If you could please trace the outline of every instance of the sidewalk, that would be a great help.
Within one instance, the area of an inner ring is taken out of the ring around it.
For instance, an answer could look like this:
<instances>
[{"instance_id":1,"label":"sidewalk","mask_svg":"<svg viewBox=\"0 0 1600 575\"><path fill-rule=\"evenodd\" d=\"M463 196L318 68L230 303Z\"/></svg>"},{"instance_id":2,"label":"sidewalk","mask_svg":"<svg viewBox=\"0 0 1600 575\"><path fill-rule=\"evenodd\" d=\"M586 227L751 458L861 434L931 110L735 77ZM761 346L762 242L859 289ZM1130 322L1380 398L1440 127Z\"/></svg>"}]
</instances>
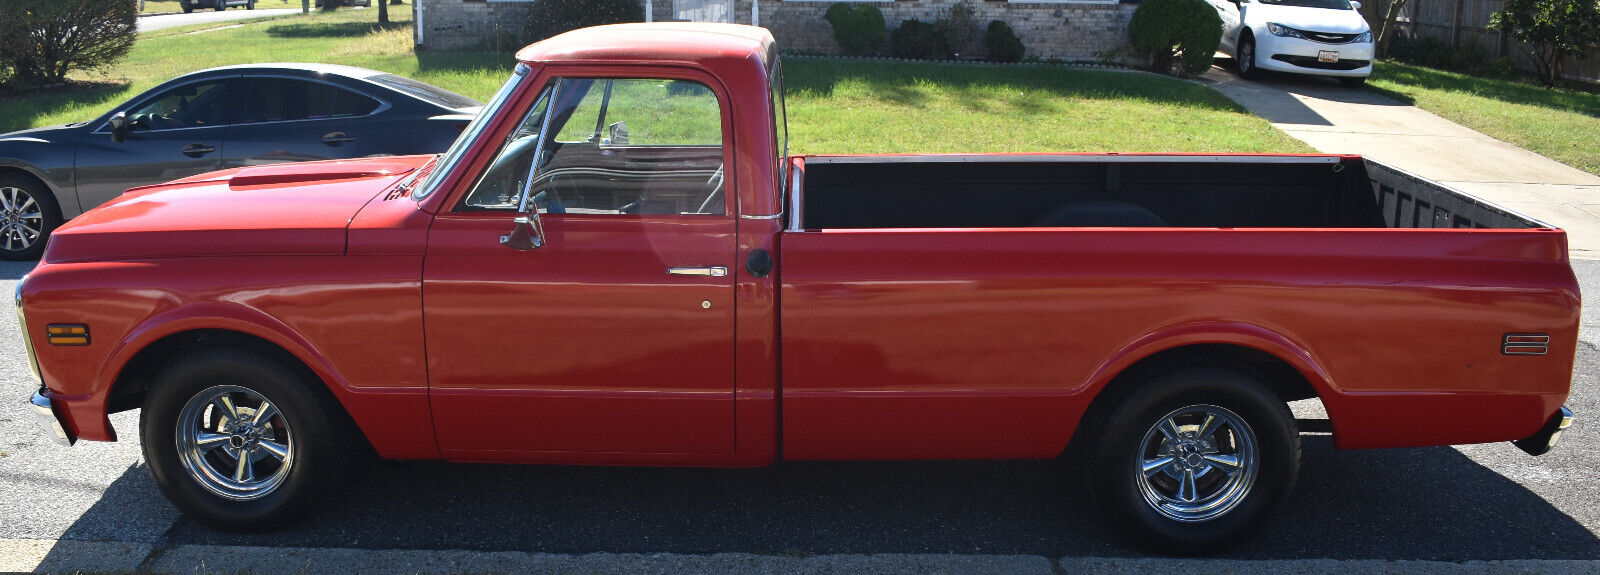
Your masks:
<instances>
[{"instance_id":1,"label":"sidewalk","mask_svg":"<svg viewBox=\"0 0 1600 575\"><path fill-rule=\"evenodd\" d=\"M1325 153L1355 153L1371 157L1566 230L1573 258L1600 259L1600 177L1571 167L1469 129L1422 110L1366 90L1346 88L1322 79L1282 76L1243 82L1232 72L1213 67L1201 80L1282 130Z\"/></svg>"}]
</instances>

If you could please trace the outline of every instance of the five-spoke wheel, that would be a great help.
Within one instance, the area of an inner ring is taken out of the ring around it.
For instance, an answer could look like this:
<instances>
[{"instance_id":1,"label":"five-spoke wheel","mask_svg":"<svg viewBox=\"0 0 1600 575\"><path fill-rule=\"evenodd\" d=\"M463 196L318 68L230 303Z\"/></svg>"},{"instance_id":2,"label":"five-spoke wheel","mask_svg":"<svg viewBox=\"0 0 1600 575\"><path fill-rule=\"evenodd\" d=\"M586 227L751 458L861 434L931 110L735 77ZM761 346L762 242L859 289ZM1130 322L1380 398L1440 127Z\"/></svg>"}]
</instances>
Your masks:
<instances>
[{"instance_id":1,"label":"five-spoke wheel","mask_svg":"<svg viewBox=\"0 0 1600 575\"><path fill-rule=\"evenodd\" d=\"M1258 466L1256 439L1249 427L1238 415L1227 409L1213 405L1194 405L1177 409L1164 416L1146 434L1141 446L1142 465L1134 477L1146 502L1159 513L1176 521L1189 522L1204 521L1227 513L1247 497L1254 482Z\"/></svg>"},{"instance_id":2,"label":"five-spoke wheel","mask_svg":"<svg viewBox=\"0 0 1600 575\"><path fill-rule=\"evenodd\" d=\"M243 387L224 385L207 389L191 398L179 414L175 433L176 445L182 463L190 478L214 494L227 499L248 500L266 496L283 483L293 466L293 437L287 421L273 404L259 393Z\"/></svg>"},{"instance_id":3,"label":"five-spoke wheel","mask_svg":"<svg viewBox=\"0 0 1600 575\"><path fill-rule=\"evenodd\" d=\"M203 342L193 351L178 356L156 376L146 396L140 422L143 449L153 477L169 499L186 514L216 528L239 531L263 531L282 525L304 512L336 480L351 445L350 425L327 387L290 358L265 351L219 346L218 342Z\"/></svg>"},{"instance_id":4,"label":"five-spoke wheel","mask_svg":"<svg viewBox=\"0 0 1600 575\"><path fill-rule=\"evenodd\" d=\"M1300 447L1294 419L1271 385L1256 372L1239 365L1198 363L1171 368L1112 389L1107 401L1087 416L1079 432L1087 434L1089 484L1109 521L1137 542L1159 552L1179 554L1215 554L1236 545L1260 530L1292 489L1298 467Z\"/></svg>"}]
</instances>

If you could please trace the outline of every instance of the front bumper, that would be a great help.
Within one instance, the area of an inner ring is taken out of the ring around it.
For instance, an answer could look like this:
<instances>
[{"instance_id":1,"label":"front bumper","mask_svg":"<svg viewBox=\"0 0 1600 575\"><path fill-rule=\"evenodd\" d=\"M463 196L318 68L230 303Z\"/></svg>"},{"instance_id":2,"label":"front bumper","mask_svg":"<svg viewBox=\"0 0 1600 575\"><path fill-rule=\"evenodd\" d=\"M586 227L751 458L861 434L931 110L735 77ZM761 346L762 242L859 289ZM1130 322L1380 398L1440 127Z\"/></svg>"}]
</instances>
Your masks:
<instances>
[{"instance_id":1,"label":"front bumper","mask_svg":"<svg viewBox=\"0 0 1600 575\"><path fill-rule=\"evenodd\" d=\"M1296 38L1275 36L1267 33L1256 36L1258 44L1255 64L1260 69L1281 72L1342 77L1366 77L1372 73L1373 43L1353 43L1331 44ZM1339 62L1331 64L1320 63L1316 59L1321 51L1339 51Z\"/></svg>"},{"instance_id":2,"label":"front bumper","mask_svg":"<svg viewBox=\"0 0 1600 575\"><path fill-rule=\"evenodd\" d=\"M47 390L41 388L33 393L30 402L40 424L46 428L47 435L56 443L63 445L70 446L74 444L76 438L71 435L64 421L56 414L51 400L47 394Z\"/></svg>"},{"instance_id":3,"label":"front bumper","mask_svg":"<svg viewBox=\"0 0 1600 575\"><path fill-rule=\"evenodd\" d=\"M1531 455L1537 456L1549 452L1556 444L1562 431L1571 425L1574 416L1571 410L1563 406L1551 418L1539 432L1529 438L1513 441L1515 445Z\"/></svg>"}]
</instances>

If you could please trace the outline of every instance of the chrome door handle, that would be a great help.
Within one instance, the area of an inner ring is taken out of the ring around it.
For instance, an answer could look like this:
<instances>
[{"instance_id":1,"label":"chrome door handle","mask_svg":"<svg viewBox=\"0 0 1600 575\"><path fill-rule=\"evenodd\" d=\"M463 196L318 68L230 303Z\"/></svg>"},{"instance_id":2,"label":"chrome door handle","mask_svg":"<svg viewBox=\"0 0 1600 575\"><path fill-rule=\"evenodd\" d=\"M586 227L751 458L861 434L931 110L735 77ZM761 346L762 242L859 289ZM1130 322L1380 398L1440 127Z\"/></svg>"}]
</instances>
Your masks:
<instances>
[{"instance_id":1,"label":"chrome door handle","mask_svg":"<svg viewBox=\"0 0 1600 575\"><path fill-rule=\"evenodd\" d=\"M330 146L338 146L347 142L356 141L355 137L350 136L343 132L335 131L322 136L321 141Z\"/></svg>"},{"instance_id":2,"label":"chrome door handle","mask_svg":"<svg viewBox=\"0 0 1600 575\"><path fill-rule=\"evenodd\" d=\"M215 147L206 145L201 143L193 143L182 148L181 152L186 156L198 158L215 151Z\"/></svg>"},{"instance_id":3,"label":"chrome door handle","mask_svg":"<svg viewBox=\"0 0 1600 575\"><path fill-rule=\"evenodd\" d=\"M667 270L670 275L687 276L698 276L723 277L727 275L727 267L715 266L717 267L671 267Z\"/></svg>"}]
</instances>

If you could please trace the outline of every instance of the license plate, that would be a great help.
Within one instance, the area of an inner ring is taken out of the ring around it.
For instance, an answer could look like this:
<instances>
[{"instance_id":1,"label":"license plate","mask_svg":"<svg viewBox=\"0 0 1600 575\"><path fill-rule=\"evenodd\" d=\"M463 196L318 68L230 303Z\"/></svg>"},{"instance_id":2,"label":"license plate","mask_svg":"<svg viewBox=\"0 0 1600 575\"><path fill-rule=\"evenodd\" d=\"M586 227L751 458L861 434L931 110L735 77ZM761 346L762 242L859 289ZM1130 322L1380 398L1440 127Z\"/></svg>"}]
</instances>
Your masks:
<instances>
[{"instance_id":1,"label":"license plate","mask_svg":"<svg viewBox=\"0 0 1600 575\"><path fill-rule=\"evenodd\" d=\"M1329 63L1337 63L1340 58L1340 52L1336 51L1319 51L1318 58L1318 62Z\"/></svg>"}]
</instances>

